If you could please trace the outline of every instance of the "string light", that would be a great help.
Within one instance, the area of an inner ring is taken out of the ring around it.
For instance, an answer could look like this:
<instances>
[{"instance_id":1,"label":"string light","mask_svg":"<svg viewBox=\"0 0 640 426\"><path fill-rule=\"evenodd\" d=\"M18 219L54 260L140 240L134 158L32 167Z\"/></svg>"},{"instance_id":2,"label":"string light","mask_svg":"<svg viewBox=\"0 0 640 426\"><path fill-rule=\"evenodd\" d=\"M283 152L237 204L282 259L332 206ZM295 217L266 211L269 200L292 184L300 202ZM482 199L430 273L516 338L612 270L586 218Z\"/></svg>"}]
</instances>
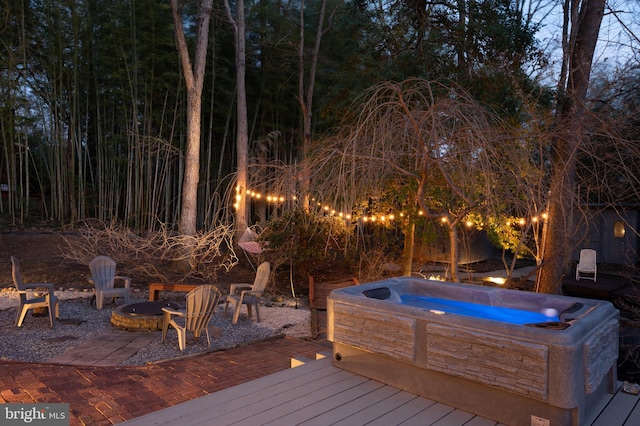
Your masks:
<instances>
[{"instance_id":1,"label":"string light","mask_svg":"<svg viewBox=\"0 0 640 426\"><path fill-rule=\"evenodd\" d=\"M259 200L264 199L269 203L283 203L288 200L297 201L297 196L291 196L290 198L280 195L264 195L259 192L253 191L245 191L246 196ZM353 218L351 214L342 212L332 208L328 205L324 205L313 197L311 201L315 202L318 207L326 214L344 219L349 221ZM360 216L360 220L365 223L372 222L388 223L396 220L396 215L392 213L378 215L364 215ZM240 204L242 188L236 185L236 192L234 208L239 208ZM531 223L537 223L541 219L546 221L549 213L545 212L537 216L531 216ZM515 223L522 227L527 224L526 218L518 218ZM468 220L464 222L468 228L472 228L474 224L473 220ZM401 219L409 216L404 212L399 212L398 215ZM440 219L442 224L448 223L448 218L445 216ZM506 226L512 226L514 222L508 219L505 223ZM420 210L417 213L420 217L425 215L424 211ZM480 224L482 227L484 224Z\"/></svg>"}]
</instances>

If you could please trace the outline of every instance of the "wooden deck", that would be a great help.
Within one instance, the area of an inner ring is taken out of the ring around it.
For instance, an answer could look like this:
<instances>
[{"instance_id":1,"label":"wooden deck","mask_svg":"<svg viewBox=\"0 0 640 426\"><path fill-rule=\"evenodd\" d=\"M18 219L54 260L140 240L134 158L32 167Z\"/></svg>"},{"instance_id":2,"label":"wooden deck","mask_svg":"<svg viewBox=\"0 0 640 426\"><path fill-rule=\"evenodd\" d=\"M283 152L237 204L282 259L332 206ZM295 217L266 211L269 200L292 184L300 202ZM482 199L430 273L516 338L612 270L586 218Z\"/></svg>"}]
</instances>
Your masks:
<instances>
[{"instance_id":1,"label":"wooden deck","mask_svg":"<svg viewBox=\"0 0 640 426\"><path fill-rule=\"evenodd\" d=\"M596 419L592 422L591 426L633 426L640 425L640 413L639 396L622 392L622 383L619 382L617 392L612 397Z\"/></svg>"},{"instance_id":2,"label":"wooden deck","mask_svg":"<svg viewBox=\"0 0 640 426\"><path fill-rule=\"evenodd\" d=\"M479 426L500 425L497 422L430 400L332 366L331 358L327 357L209 395L121 423L126 426L173 425L187 426L204 424L253 426L267 424L319 426L334 425L354 426L361 425L398 425ZM591 426L634 426L640 424L640 414L639 397L624 393L618 390L594 421Z\"/></svg>"}]
</instances>

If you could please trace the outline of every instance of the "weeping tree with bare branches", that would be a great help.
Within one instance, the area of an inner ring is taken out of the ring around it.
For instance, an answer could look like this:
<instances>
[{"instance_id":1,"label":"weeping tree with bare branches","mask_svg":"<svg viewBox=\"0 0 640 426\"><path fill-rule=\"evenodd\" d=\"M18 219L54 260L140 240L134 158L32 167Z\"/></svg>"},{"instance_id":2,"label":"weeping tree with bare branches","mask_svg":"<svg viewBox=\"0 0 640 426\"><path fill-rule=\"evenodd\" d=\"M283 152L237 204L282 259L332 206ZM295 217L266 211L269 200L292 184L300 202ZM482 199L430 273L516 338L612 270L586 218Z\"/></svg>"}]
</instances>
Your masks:
<instances>
[{"instance_id":1,"label":"weeping tree with bare branches","mask_svg":"<svg viewBox=\"0 0 640 426\"><path fill-rule=\"evenodd\" d=\"M455 86L414 79L398 83L390 82L382 83L365 92L351 110L358 111L331 136L317 143L309 158L313 172L312 189L326 198L326 202L349 211L366 197L394 199L396 206L415 217L418 207L422 215L446 226L448 230L452 280L458 280L458 233L462 223L484 228L497 235L498 243L515 255L523 254L534 256L540 269L545 267L545 249L549 248L547 221L559 173L554 173L562 164L554 150L559 133L566 134L566 129L550 128L550 111L529 111L530 120L527 126L509 127L472 100L465 92ZM562 227L563 249L569 251L579 244L595 213L585 205L597 199L611 208L636 196L637 171L634 166L640 153L637 142L622 135L625 119L618 114L619 123L604 117L595 110L584 110L583 115L583 141L574 147L575 167L573 190L566 193L572 207L563 215L565 222L574 225ZM411 237L405 243L405 259L412 254ZM536 291L550 291L538 280ZM411 273L410 262L402 268L404 274ZM513 271L515 256L510 265L505 262L507 271ZM406 226L405 233L411 232L411 226Z\"/></svg>"},{"instance_id":2,"label":"weeping tree with bare branches","mask_svg":"<svg viewBox=\"0 0 640 426\"><path fill-rule=\"evenodd\" d=\"M364 92L353 109L357 114L349 118L334 135L316 144L309 157L313 172L312 188L335 205L341 205L350 210L363 196L384 194L389 183L401 176L410 190L404 203L412 210L417 205L422 216L441 223L447 227L449 236L450 279L458 282L458 228L468 214L487 205L486 200L494 198L496 169L500 160L493 152L498 138L499 120L473 100L464 90L451 84L412 79L398 83L388 82L381 83ZM403 273L410 274L410 264L406 264ZM408 246L404 250L411 254L414 247Z\"/></svg>"}]
</instances>

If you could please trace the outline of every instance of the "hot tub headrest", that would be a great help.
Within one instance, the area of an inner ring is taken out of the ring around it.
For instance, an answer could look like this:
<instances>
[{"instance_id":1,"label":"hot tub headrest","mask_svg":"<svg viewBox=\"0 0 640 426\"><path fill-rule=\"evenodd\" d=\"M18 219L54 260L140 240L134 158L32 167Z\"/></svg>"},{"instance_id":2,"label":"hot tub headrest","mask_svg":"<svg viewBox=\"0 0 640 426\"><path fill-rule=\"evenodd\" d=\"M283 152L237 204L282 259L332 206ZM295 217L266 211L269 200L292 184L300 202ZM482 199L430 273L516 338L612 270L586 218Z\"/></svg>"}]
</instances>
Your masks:
<instances>
[{"instance_id":1,"label":"hot tub headrest","mask_svg":"<svg viewBox=\"0 0 640 426\"><path fill-rule=\"evenodd\" d=\"M585 308L584 304L577 302L568 308L563 310L559 315L560 320L565 322L567 321L571 321L580 316L583 312L583 308Z\"/></svg>"},{"instance_id":2,"label":"hot tub headrest","mask_svg":"<svg viewBox=\"0 0 640 426\"><path fill-rule=\"evenodd\" d=\"M363 294L367 297L376 299L380 300L384 300L388 299L391 295L391 290L387 287L379 287L381 288L376 288L368 290L363 291Z\"/></svg>"},{"instance_id":3,"label":"hot tub headrest","mask_svg":"<svg viewBox=\"0 0 640 426\"><path fill-rule=\"evenodd\" d=\"M571 324L566 322L562 322L550 321L551 322L533 323L528 323L523 325L530 327L549 329L552 330L563 330L571 326Z\"/></svg>"}]
</instances>

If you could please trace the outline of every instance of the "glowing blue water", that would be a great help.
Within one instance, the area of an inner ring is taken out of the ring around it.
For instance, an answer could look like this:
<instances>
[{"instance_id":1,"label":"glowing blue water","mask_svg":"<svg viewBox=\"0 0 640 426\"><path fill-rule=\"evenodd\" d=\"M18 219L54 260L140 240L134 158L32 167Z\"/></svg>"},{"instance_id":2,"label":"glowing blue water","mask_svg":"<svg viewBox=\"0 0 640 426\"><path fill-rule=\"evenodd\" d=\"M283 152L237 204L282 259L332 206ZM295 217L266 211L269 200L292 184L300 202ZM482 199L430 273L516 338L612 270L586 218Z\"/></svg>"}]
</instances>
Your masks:
<instances>
[{"instance_id":1,"label":"glowing blue water","mask_svg":"<svg viewBox=\"0 0 640 426\"><path fill-rule=\"evenodd\" d=\"M544 313L504 307L498 306L493 306L461 301L431 297L412 295L402 295L401 299L404 304L430 310L441 311L445 313L453 313L466 316L481 318L522 325L526 324L548 322L555 322L559 321L558 315L545 315Z\"/></svg>"}]
</instances>

